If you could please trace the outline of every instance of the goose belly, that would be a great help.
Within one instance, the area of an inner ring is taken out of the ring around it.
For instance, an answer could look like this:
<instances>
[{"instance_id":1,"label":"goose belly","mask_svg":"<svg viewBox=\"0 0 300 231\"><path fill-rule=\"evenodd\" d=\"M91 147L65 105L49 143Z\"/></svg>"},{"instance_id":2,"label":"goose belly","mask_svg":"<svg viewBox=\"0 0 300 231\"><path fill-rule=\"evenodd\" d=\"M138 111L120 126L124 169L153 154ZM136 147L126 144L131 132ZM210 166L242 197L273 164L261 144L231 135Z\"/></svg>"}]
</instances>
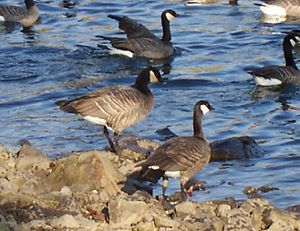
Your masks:
<instances>
[{"instance_id":1,"label":"goose belly","mask_svg":"<svg viewBox=\"0 0 300 231\"><path fill-rule=\"evenodd\" d=\"M270 79L262 77L256 76L254 76L254 80L256 84L256 85L263 86L272 86L281 85L282 83L283 82L278 79L272 78L270 78Z\"/></svg>"},{"instance_id":2,"label":"goose belly","mask_svg":"<svg viewBox=\"0 0 300 231\"><path fill-rule=\"evenodd\" d=\"M274 5L270 5L267 4L260 6L260 10L266 15L270 15L277 16L285 17L287 14L286 9L282 7Z\"/></svg>"}]
</instances>

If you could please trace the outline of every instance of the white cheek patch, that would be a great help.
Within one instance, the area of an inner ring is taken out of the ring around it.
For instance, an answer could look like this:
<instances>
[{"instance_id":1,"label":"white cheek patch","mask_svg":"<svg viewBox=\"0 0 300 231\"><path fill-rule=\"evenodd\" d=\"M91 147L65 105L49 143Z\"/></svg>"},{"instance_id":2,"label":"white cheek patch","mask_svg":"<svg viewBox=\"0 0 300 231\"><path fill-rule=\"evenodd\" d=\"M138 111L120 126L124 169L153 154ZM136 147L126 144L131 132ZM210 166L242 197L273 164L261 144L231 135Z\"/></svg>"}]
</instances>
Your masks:
<instances>
[{"instance_id":1,"label":"white cheek patch","mask_svg":"<svg viewBox=\"0 0 300 231\"><path fill-rule=\"evenodd\" d=\"M0 21L5 21L4 17L2 16L0 16Z\"/></svg>"},{"instance_id":2,"label":"white cheek patch","mask_svg":"<svg viewBox=\"0 0 300 231\"><path fill-rule=\"evenodd\" d=\"M283 82L279 80L274 78L269 79L261 77L254 77L254 82L255 80L256 85L263 86L275 86L283 84L281 83Z\"/></svg>"},{"instance_id":3,"label":"white cheek patch","mask_svg":"<svg viewBox=\"0 0 300 231\"><path fill-rule=\"evenodd\" d=\"M271 5L265 4L264 5L260 7L260 9L264 14L269 15L283 16L284 18L286 15L286 10L283 8L275 5Z\"/></svg>"},{"instance_id":4,"label":"white cheek patch","mask_svg":"<svg viewBox=\"0 0 300 231\"><path fill-rule=\"evenodd\" d=\"M203 114L204 115L210 111L210 109L205 105L201 105L200 108Z\"/></svg>"},{"instance_id":5,"label":"white cheek patch","mask_svg":"<svg viewBox=\"0 0 300 231\"><path fill-rule=\"evenodd\" d=\"M297 44L296 43L293 39L290 39L290 42L293 47Z\"/></svg>"},{"instance_id":6,"label":"white cheek patch","mask_svg":"<svg viewBox=\"0 0 300 231\"><path fill-rule=\"evenodd\" d=\"M166 15L166 17L168 21L172 21L174 18L175 17L171 14L167 12Z\"/></svg>"},{"instance_id":7,"label":"white cheek patch","mask_svg":"<svg viewBox=\"0 0 300 231\"><path fill-rule=\"evenodd\" d=\"M152 70L150 70L149 74L150 78L150 82L153 83L159 82L158 81L158 80L156 76Z\"/></svg>"},{"instance_id":8,"label":"white cheek patch","mask_svg":"<svg viewBox=\"0 0 300 231\"><path fill-rule=\"evenodd\" d=\"M180 177L181 175L180 171L166 171L164 174L165 176L173 178Z\"/></svg>"}]
</instances>

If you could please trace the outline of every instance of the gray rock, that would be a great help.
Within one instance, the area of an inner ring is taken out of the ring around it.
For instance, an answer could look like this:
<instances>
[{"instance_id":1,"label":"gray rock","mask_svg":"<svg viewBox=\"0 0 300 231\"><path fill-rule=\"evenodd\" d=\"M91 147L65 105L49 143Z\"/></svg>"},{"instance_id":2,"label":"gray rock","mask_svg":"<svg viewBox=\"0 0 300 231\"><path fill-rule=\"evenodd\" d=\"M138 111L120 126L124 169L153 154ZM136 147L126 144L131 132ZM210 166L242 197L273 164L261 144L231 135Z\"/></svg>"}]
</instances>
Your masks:
<instances>
[{"instance_id":1,"label":"gray rock","mask_svg":"<svg viewBox=\"0 0 300 231\"><path fill-rule=\"evenodd\" d=\"M165 216L154 216L154 222L156 227L159 228L165 227L167 228L171 228L171 230L178 230L178 229L180 226L181 225L180 222L173 220L169 217Z\"/></svg>"},{"instance_id":2,"label":"gray rock","mask_svg":"<svg viewBox=\"0 0 300 231\"><path fill-rule=\"evenodd\" d=\"M130 226L130 225L139 223L143 218L145 213L149 210L149 207L145 202L141 201L131 201L127 200L120 196L110 201L108 205L108 209L110 220L110 222L115 223L121 223L126 227Z\"/></svg>"},{"instance_id":3,"label":"gray rock","mask_svg":"<svg viewBox=\"0 0 300 231\"><path fill-rule=\"evenodd\" d=\"M107 156L112 154L104 152L101 153L94 151L75 154L60 159L56 162L55 166L52 171L47 177L44 182L45 186L50 191L59 191L63 186L68 186L72 192L79 191L86 192L91 191L97 189L101 189L106 191L110 195L115 195L121 191L118 183L124 181L124 177L116 168Z\"/></svg>"},{"instance_id":4,"label":"gray rock","mask_svg":"<svg viewBox=\"0 0 300 231\"><path fill-rule=\"evenodd\" d=\"M210 146L212 151L211 160L209 161L224 161L238 159L256 158L260 157L264 154L264 150L260 147L252 137L247 136L244 136L240 137L232 137L227 139L215 141L210 143Z\"/></svg>"},{"instance_id":5,"label":"gray rock","mask_svg":"<svg viewBox=\"0 0 300 231\"><path fill-rule=\"evenodd\" d=\"M21 140L23 141L20 141L22 146L21 146L20 150L16 153L16 158L15 165L16 163L16 168L20 170L24 170L29 169L34 167L40 169L48 169L50 162L52 161L39 150L32 146L29 141L25 140Z\"/></svg>"},{"instance_id":6,"label":"gray rock","mask_svg":"<svg viewBox=\"0 0 300 231\"><path fill-rule=\"evenodd\" d=\"M80 226L78 222L76 220L72 215L67 214L56 219L52 220L52 222L50 223L52 227L57 228L79 228Z\"/></svg>"},{"instance_id":7,"label":"gray rock","mask_svg":"<svg viewBox=\"0 0 300 231\"><path fill-rule=\"evenodd\" d=\"M198 208L197 204L190 201L186 201L181 203L180 203L175 206L177 216L178 216L195 215L197 211L197 206Z\"/></svg>"}]
</instances>

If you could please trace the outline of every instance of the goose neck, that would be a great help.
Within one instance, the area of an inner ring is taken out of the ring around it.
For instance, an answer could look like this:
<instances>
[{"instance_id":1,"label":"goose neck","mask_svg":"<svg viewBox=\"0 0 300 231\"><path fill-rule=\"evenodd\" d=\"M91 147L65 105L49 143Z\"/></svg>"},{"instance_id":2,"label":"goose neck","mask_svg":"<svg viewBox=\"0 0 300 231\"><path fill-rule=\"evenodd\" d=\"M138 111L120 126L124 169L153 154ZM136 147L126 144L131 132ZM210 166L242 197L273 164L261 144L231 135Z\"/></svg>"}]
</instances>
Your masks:
<instances>
[{"instance_id":1,"label":"goose neck","mask_svg":"<svg viewBox=\"0 0 300 231\"><path fill-rule=\"evenodd\" d=\"M290 66L298 70L297 66L296 66L293 56L293 52L292 54L293 47L290 40L291 39L288 35L284 40L283 45L284 54L286 65L286 66Z\"/></svg>"},{"instance_id":2,"label":"goose neck","mask_svg":"<svg viewBox=\"0 0 300 231\"><path fill-rule=\"evenodd\" d=\"M172 41L171 40L170 24L170 23L164 14L163 16L162 14L161 19L161 20L163 32L162 40L166 42Z\"/></svg>"},{"instance_id":3,"label":"goose neck","mask_svg":"<svg viewBox=\"0 0 300 231\"><path fill-rule=\"evenodd\" d=\"M138 77L136 80L135 84L131 87L133 87L138 90L142 93L146 95L150 94L150 95L152 94L148 86L149 81L145 81L145 79L143 78Z\"/></svg>"},{"instance_id":4,"label":"goose neck","mask_svg":"<svg viewBox=\"0 0 300 231\"><path fill-rule=\"evenodd\" d=\"M34 0L25 0L26 8L29 9L31 8L35 5Z\"/></svg>"},{"instance_id":5,"label":"goose neck","mask_svg":"<svg viewBox=\"0 0 300 231\"><path fill-rule=\"evenodd\" d=\"M193 125L194 135L195 137L199 137L204 138L204 135L202 127L202 119L203 115L200 110L196 110L194 111L193 120Z\"/></svg>"}]
</instances>

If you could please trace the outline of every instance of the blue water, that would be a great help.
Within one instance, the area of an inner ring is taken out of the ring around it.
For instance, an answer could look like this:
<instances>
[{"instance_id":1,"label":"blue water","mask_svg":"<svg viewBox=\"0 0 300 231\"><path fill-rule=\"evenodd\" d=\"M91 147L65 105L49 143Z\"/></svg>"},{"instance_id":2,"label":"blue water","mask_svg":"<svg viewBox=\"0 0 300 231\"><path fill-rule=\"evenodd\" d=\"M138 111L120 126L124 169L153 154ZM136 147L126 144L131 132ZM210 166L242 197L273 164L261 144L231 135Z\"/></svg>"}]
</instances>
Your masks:
<instances>
[{"instance_id":1,"label":"blue water","mask_svg":"<svg viewBox=\"0 0 300 231\"><path fill-rule=\"evenodd\" d=\"M72 151L95 149L102 149L106 144L105 138L101 135L102 129L71 114L64 113L55 105L55 101L75 97L103 86L116 84L129 85L134 81L137 74L150 63L142 59L133 60L123 57L111 57L102 49L98 48L96 44L106 45L96 35L121 35L116 22L106 17L111 13L128 15L140 21L157 34L161 35L160 16L161 11L170 7L183 16L171 22L172 39L177 49L177 54L170 63L153 63L164 72L169 81L165 84L151 85L156 100L156 104L150 116L141 123L123 132L158 140L162 138L154 132L167 126L178 135L189 135L192 131L192 109L195 102L200 99L208 99L215 109L204 117L204 127L207 138L212 141L235 136L249 135L255 138L267 152L263 158L249 160L211 163L195 177L207 182L209 187L206 191L194 193L193 199L201 201L229 197L240 199L247 197L242 193L243 187L268 185L281 189L263 194L277 206L284 208L300 203L300 156L299 99L299 88L277 90L271 89L257 89L251 77L245 72L243 68L284 63L281 43L284 35L280 32L299 28L299 21L272 22L263 18L258 8L249 1L241 0L238 6L227 5L224 1L214 4L191 7L185 6L182 1L119 1L100 1L90 0L56 1L36 1L41 11L40 21L29 30L24 31L19 25L7 26L0 24L0 123L1 127L0 142L7 147L18 148L17 141L26 138L50 157L62 156ZM170 190L178 190L178 181L171 181ZM0 2L18 5L23 5L23 1L7 1ZM300 56L297 48L295 56L297 60ZM294 107L286 110L287 106Z\"/></svg>"}]
</instances>

